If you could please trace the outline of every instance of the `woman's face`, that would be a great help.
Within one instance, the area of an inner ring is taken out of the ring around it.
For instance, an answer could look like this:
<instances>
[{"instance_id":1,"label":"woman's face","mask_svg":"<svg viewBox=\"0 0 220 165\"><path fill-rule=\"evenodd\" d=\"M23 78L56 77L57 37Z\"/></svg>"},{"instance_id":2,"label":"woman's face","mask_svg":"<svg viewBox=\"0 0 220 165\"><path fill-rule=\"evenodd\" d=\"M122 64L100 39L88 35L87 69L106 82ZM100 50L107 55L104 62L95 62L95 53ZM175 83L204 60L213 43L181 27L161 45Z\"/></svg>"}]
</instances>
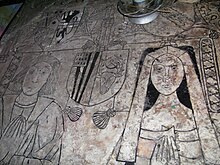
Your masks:
<instances>
[{"instance_id":1,"label":"woman's face","mask_svg":"<svg viewBox=\"0 0 220 165\"><path fill-rule=\"evenodd\" d=\"M170 95L172 93L176 91L182 81L184 75L184 71L182 63L179 58L176 57L170 54L166 54L159 57L154 61L152 66L151 75L152 82L157 90L162 94L166 95Z\"/></svg>"},{"instance_id":2,"label":"woman's face","mask_svg":"<svg viewBox=\"0 0 220 165\"><path fill-rule=\"evenodd\" d=\"M48 63L44 62L40 62L42 63L37 63L37 64L31 67L30 68L26 74L23 84L22 89L23 87L23 91L25 94L30 96L36 94L43 86L46 83L49 76L52 70L51 66Z\"/></svg>"}]
</instances>

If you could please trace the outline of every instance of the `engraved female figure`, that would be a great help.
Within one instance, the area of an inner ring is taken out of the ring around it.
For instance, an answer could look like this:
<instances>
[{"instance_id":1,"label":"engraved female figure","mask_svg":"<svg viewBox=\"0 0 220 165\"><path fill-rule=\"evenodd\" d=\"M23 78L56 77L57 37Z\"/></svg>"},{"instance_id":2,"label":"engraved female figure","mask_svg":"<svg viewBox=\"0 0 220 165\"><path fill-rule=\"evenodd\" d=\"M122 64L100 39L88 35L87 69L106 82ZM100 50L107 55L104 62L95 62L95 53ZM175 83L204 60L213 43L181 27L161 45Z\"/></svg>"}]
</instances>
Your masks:
<instances>
[{"instance_id":1,"label":"engraved female figure","mask_svg":"<svg viewBox=\"0 0 220 165\"><path fill-rule=\"evenodd\" d=\"M4 164L46 164L58 164L59 162L61 151L61 137L63 133L63 118L60 106L56 103L54 99L47 97L52 95L55 90L55 86L58 79L58 74L57 74L60 64L58 60L50 55L46 55L44 54L34 59L30 66L24 69L16 75L3 99L4 104L3 105L3 133L0 142L0 148L4 148L0 152L0 162Z\"/></svg>"},{"instance_id":2,"label":"engraved female figure","mask_svg":"<svg viewBox=\"0 0 220 165\"><path fill-rule=\"evenodd\" d=\"M168 164L192 164L217 163L220 156L219 153L219 148L204 100L199 80L199 74L193 50L191 47L182 47L176 48L168 46L166 47L155 49L147 49L144 55L143 55L138 74L136 89L128 119L119 151L117 160L120 161L141 164ZM151 61L151 66L149 75L147 88L143 82L146 82L146 70L143 70L148 67L144 62L146 55L152 60L146 60L146 62ZM140 99L142 91L146 92L146 98ZM140 100L146 103L144 105L140 105Z\"/></svg>"}]
</instances>

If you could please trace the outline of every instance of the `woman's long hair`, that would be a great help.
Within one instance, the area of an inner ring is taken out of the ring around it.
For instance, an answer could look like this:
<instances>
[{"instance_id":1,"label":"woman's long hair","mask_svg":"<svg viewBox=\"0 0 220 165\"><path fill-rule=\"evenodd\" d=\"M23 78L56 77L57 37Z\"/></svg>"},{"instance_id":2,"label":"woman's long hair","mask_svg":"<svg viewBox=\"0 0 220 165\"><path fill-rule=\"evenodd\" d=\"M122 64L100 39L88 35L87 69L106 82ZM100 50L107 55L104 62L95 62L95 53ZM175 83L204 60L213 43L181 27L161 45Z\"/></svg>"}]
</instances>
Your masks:
<instances>
[{"instance_id":1,"label":"woman's long hair","mask_svg":"<svg viewBox=\"0 0 220 165\"><path fill-rule=\"evenodd\" d=\"M42 54L37 57L32 59L27 66L23 69L17 74L15 76L9 86L9 91L14 94L18 94L22 92L22 85L27 72L30 68L31 67L39 63L43 62L47 63L51 66L52 70L47 80L47 81L40 90L38 94L40 95L38 96L46 95L50 95L54 93L56 89L57 82L59 78L58 70L59 70L60 65L60 61L56 58L52 56L49 54Z\"/></svg>"},{"instance_id":2,"label":"woman's long hair","mask_svg":"<svg viewBox=\"0 0 220 165\"><path fill-rule=\"evenodd\" d=\"M161 93L157 90L152 82L151 77L151 72L150 75L149 80L148 82L146 96L145 95L144 111L146 111L152 108L156 102L160 94ZM190 100L190 95L188 90L186 76L184 70L184 75L181 83L177 89L176 91L177 95L178 98L181 103L188 108L192 109L192 104ZM183 46L179 47L176 47L174 48L179 49L185 51L189 56L193 65L195 71L200 82L199 68L198 70L198 68L193 47L189 46ZM141 58L139 63L139 67L137 77L135 86L135 90L136 90L138 83L139 79L145 59L149 54L154 52L164 47L160 47L158 48L149 48L145 50ZM133 95L134 97L135 93L135 91Z\"/></svg>"}]
</instances>

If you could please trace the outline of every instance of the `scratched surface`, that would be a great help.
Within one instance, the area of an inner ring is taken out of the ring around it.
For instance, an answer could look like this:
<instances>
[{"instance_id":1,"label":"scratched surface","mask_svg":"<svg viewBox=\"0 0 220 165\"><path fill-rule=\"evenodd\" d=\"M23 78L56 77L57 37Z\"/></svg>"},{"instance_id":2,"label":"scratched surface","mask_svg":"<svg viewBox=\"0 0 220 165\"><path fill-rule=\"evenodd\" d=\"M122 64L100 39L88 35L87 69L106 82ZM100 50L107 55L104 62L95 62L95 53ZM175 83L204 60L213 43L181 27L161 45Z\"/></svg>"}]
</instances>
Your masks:
<instances>
[{"instance_id":1,"label":"scratched surface","mask_svg":"<svg viewBox=\"0 0 220 165\"><path fill-rule=\"evenodd\" d=\"M177 2L172 6L161 12L157 19L147 25L136 25L131 23L124 17L118 13L116 0L66 1L59 1L52 3L46 1L41 3L33 2L28 2L7 34L2 40L0 50L0 165L59 165L98 165L197 165L220 165L220 80L219 76L220 32L220 1L191 4ZM25 11L29 12L37 10L36 14L24 15Z\"/></svg>"}]
</instances>

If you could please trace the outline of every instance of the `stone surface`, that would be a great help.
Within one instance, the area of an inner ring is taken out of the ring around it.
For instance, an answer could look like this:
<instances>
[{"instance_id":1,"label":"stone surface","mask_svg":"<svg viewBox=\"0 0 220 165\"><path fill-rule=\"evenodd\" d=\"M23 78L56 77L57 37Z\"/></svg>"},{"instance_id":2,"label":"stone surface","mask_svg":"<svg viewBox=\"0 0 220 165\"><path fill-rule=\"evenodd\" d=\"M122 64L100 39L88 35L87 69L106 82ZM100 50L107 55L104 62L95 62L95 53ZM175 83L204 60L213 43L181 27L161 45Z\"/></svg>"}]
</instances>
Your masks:
<instances>
[{"instance_id":1,"label":"stone surface","mask_svg":"<svg viewBox=\"0 0 220 165\"><path fill-rule=\"evenodd\" d=\"M188 3L197 3L201 1L199 0L178 0L179 2Z\"/></svg>"},{"instance_id":2,"label":"stone surface","mask_svg":"<svg viewBox=\"0 0 220 165\"><path fill-rule=\"evenodd\" d=\"M100 165L126 165L130 164L143 165L191 165L215 165L220 164L220 100L219 57L220 49L219 2L203 2L195 4L177 2L172 6L161 12L157 19L147 25L136 25L131 23L117 11L117 1L92 0L90 1L57 1L53 3L45 2L45 7L39 7L38 3L28 3L2 40L0 57L4 57L5 61L0 61L0 164L19 165L29 164L34 165ZM31 7L37 13L28 15L25 11L29 12Z\"/></svg>"}]
</instances>

